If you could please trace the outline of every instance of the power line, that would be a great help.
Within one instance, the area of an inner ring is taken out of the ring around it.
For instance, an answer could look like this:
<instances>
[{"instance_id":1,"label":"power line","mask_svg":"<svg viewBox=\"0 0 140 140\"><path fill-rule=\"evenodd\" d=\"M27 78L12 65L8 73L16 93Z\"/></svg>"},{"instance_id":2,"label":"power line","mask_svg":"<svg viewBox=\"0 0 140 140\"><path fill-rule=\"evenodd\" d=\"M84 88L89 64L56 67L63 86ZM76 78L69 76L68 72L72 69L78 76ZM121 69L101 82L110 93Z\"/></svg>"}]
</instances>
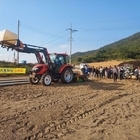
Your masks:
<instances>
[{"instance_id":1,"label":"power line","mask_svg":"<svg viewBox=\"0 0 140 140\"><path fill-rule=\"evenodd\" d=\"M46 43L46 40L40 43L41 47L42 46L46 44L49 44L67 35L65 34L61 36L60 36L49 41L48 39ZM41 43L42 43L42 44L41 45Z\"/></svg>"},{"instance_id":2,"label":"power line","mask_svg":"<svg viewBox=\"0 0 140 140\"><path fill-rule=\"evenodd\" d=\"M35 44L41 45L39 44L44 44L42 45L47 44L59 39L60 38L61 38L67 34L60 36L58 36L65 32L65 30L62 31L61 31L55 34L51 34L51 38L50 36L49 38L42 40L44 41L41 41ZM34 32L45 36L49 36L46 34L50 34L51 33L47 33L46 31L38 29L38 28L24 24L21 26L21 27Z\"/></svg>"},{"instance_id":3,"label":"power line","mask_svg":"<svg viewBox=\"0 0 140 140\"><path fill-rule=\"evenodd\" d=\"M140 28L140 25L134 25L130 26L122 26L110 27L106 27L92 28L79 28L80 31L84 31L88 32L93 31L106 31L119 30L125 30L138 29Z\"/></svg>"},{"instance_id":4,"label":"power line","mask_svg":"<svg viewBox=\"0 0 140 140\"><path fill-rule=\"evenodd\" d=\"M22 21L21 27L31 31L34 32L44 35L48 34L53 35L49 32L46 32L46 31L35 27L24 23Z\"/></svg>"},{"instance_id":5,"label":"power line","mask_svg":"<svg viewBox=\"0 0 140 140\"><path fill-rule=\"evenodd\" d=\"M139 20L140 20L140 17L131 17L133 18L128 18L116 19L112 20L114 19L108 19L100 20L88 21L76 22L73 24L86 24L97 23L101 23L105 22L103 23L108 22L115 22L126 21Z\"/></svg>"}]
</instances>

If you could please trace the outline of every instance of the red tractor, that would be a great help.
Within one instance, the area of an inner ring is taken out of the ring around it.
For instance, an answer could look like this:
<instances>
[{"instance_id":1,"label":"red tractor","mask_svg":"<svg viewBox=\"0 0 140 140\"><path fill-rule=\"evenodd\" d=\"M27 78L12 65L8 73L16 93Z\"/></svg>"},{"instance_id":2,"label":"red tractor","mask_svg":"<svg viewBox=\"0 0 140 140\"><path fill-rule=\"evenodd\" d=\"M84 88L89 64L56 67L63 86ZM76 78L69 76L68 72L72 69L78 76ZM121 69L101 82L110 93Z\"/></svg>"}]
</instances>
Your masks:
<instances>
[{"instance_id":1,"label":"red tractor","mask_svg":"<svg viewBox=\"0 0 140 140\"><path fill-rule=\"evenodd\" d=\"M26 44L21 44L23 43L19 40L17 40L15 45L9 43L9 41L0 41L1 47L18 51L18 52L27 53L34 53L36 57L38 62L30 71L29 80L31 84L37 84L41 81L42 84L46 86L50 85L52 81L53 82L57 82L60 80L64 83L71 83L73 80L74 75L72 70L72 66L69 64L68 63L68 55L64 53L65 54L52 53L48 53L47 49L43 47Z\"/></svg>"}]
</instances>

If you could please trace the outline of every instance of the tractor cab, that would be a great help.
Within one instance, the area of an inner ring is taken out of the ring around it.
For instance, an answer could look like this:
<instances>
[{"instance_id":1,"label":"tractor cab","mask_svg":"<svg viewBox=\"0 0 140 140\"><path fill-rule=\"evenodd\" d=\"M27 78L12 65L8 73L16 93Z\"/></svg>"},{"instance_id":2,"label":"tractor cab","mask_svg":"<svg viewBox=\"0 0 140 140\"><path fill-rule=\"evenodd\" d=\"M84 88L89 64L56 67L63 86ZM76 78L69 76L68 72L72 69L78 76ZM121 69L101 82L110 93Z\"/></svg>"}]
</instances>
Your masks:
<instances>
[{"instance_id":1,"label":"tractor cab","mask_svg":"<svg viewBox=\"0 0 140 140\"><path fill-rule=\"evenodd\" d=\"M64 65L68 64L68 55L66 54L61 54L53 53L49 55L50 57L50 59L53 65L53 70L54 68L55 73L59 73L60 70Z\"/></svg>"}]
</instances>

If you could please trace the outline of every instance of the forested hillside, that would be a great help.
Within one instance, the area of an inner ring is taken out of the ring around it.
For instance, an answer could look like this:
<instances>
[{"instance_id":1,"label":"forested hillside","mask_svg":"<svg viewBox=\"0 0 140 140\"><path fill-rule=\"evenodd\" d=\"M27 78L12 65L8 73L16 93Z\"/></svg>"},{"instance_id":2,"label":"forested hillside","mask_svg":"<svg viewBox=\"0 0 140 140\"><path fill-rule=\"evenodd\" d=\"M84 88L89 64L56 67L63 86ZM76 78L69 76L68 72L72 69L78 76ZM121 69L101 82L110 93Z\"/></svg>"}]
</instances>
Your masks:
<instances>
[{"instance_id":1,"label":"forested hillside","mask_svg":"<svg viewBox=\"0 0 140 140\"><path fill-rule=\"evenodd\" d=\"M129 37L125 38L121 40L108 45L104 46L97 50L90 51L84 52L78 52L72 55L72 59L73 63L84 62L88 63L93 62L97 62L111 60L126 59L124 60L131 59L140 59L140 32L137 33Z\"/></svg>"}]
</instances>

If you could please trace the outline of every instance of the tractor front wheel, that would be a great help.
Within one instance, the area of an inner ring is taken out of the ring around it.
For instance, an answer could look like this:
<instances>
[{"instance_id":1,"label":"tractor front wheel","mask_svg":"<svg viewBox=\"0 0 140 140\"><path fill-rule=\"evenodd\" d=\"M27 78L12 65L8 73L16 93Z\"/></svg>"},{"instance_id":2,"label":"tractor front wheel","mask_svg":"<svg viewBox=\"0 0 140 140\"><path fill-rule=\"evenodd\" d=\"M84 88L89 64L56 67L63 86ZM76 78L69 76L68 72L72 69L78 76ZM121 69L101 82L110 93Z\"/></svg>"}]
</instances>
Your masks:
<instances>
[{"instance_id":1,"label":"tractor front wheel","mask_svg":"<svg viewBox=\"0 0 140 140\"><path fill-rule=\"evenodd\" d=\"M34 77L29 77L29 82L32 84L38 84L40 80L40 78L36 76L33 78Z\"/></svg>"},{"instance_id":2,"label":"tractor front wheel","mask_svg":"<svg viewBox=\"0 0 140 140\"><path fill-rule=\"evenodd\" d=\"M42 75L41 81L43 85L48 86L50 85L52 81L52 77L51 74L47 73L46 73Z\"/></svg>"},{"instance_id":3,"label":"tractor front wheel","mask_svg":"<svg viewBox=\"0 0 140 140\"><path fill-rule=\"evenodd\" d=\"M74 75L72 69L70 68L66 68L66 70L65 68L61 74L61 81L64 83L71 83L73 80Z\"/></svg>"}]
</instances>

